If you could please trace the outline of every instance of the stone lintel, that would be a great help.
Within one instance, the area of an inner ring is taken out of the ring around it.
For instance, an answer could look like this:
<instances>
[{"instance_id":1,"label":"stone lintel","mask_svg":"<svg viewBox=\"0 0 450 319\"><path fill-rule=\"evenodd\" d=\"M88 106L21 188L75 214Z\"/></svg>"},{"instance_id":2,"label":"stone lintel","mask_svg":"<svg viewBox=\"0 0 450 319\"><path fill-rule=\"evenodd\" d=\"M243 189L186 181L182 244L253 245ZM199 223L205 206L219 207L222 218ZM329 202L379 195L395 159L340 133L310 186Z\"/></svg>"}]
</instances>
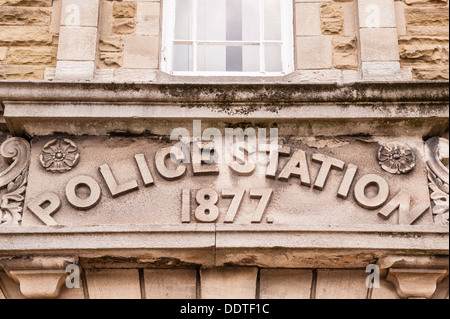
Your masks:
<instances>
[{"instance_id":1,"label":"stone lintel","mask_svg":"<svg viewBox=\"0 0 450 319\"><path fill-rule=\"evenodd\" d=\"M2 249L1 255L6 256L14 255L23 256L34 254L56 255L62 251L67 251L90 263L89 259L96 259L95 263L103 264L102 257L112 257L123 262L127 268L138 265L144 267L157 267L167 259L181 264L207 267L229 265L293 268L340 268L363 268L381 258L394 254L399 251L415 254L448 256L448 231L443 227L432 231L421 226L408 227L402 226L392 226L388 229L368 227L330 227L270 226L234 227L223 225L184 225L175 227L163 226L154 227L134 226L51 227L21 227L21 231L11 227L0 228L0 240L5 243L11 243Z\"/></svg>"}]
</instances>

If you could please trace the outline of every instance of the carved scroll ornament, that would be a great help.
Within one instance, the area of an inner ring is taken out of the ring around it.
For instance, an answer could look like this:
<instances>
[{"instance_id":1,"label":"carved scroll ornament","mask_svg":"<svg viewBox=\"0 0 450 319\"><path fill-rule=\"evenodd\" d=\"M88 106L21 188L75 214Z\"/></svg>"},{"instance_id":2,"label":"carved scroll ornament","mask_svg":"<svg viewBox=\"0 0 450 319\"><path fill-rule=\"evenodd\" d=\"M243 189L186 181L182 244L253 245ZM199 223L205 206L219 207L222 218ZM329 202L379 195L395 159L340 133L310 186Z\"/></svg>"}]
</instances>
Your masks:
<instances>
[{"instance_id":1,"label":"carved scroll ornament","mask_svg":"<svg viewBox=\"0 0 450 319\"><path fill-rule=\"evenodd\" d=\"M7 225L20 225L23 209L24 195L26 188L28 167L30 159L30 145L25 139L14 137L5 141L1 146L0 151L1 155L9 166L4 171L0 172L0 188L4 188L6 185L7 190L6 194L1 197L0 206L0 226Z\"/></svg>"},{"instance_id":2,"label":"carved scroll ornament","mask_svg":"<svg viewBox=\"0 0 450 319\"><path fill-rule=\"evenodd\" d=\"M433 214L435 217L435 222L444 225L449 225L449 170L448 166L449 152L449 141L446 139L437 137L433 137L428 140L425 145L425 157L428 170L429 186L431 190L431 198L434 204L433 210Z\"/></svg>"}]
</instances>

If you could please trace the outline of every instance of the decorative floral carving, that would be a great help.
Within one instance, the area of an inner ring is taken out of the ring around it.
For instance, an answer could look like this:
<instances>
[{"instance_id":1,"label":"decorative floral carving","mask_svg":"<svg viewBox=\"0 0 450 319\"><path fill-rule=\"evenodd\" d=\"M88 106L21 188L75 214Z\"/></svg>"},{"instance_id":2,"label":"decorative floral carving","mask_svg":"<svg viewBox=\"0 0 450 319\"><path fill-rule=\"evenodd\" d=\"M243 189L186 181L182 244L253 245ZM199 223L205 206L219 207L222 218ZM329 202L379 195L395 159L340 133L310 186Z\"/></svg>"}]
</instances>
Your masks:
<instances>
[{"instance_id":1,"label":"decorative floral carving","mask_svg":"<svg viewBox=\"0 0 450 319\"><path fill-rule=\"evenodd\" d=\"M23 205L26 188L27 179L26 178L28 172L25 170L22 174L17 177L16 180L10 183L7 188L7 193L1 197L1 202L0 207L2 215L0 221L0 225L11 225L15 226L20 225L22 218Z\"/></svg>"},{"instance_id":2,"label":"decorative floral carving","mask_svg":"<svg viewBox=\"0 0 450 319\"><path fill-rule=\"evenodd\" d=\"M391 142L385 144L381 146L378 152L378 157L379 163L384 170L392 174L405 174L410 172L414 169L416 160L414 151L408 145L395 142Z\"/></svg>"},{"instance_id":3,"label":"decorative floral carving","mask_svg":"<svg viewBox=\"0 0 450 319\"><path fill-rule=\"evenodd\" d=\"M448 166L449 152L449 141L443 138L433 137L426 142L425 147L425 154L427 166L428 168L429 186L431 190L431 199L434 205L433 210L434 219L437 224L445 225L449 226L449 168L444 164L444 160Z\"/></svg>"},{"instance_id":4,"label":"decorative floral carving","mask_svg":"<svg viewBox=\"0 0 450 319\"><path fill-rule=\"evenodd\" d=\"M78 164L80 157L76 144L72 141L68 139L64 139L60 140L54 139L46 144L42 149L42 153L40 157L40 161L43 167L47 170L53 172L58 172L62 173L70 170Z\"/></svg>"},{"instance_id":5,"label":"decorative floral carving","mask_svg":"<svg viewBox=\"0 0 450 319\"><path fill-rule=\"evenodd\" d=\"M29 160L30 160L30 145L25 139L13 137L7 140L1 145L1 154L8 164L10 163L9 167L2 172L0 172L0 189L7 185L7 191L5 195L1 196L0 201L0 226L9 225L20 225L22 218L24 196L26 188Z\"/></svg>"}]
</instances>

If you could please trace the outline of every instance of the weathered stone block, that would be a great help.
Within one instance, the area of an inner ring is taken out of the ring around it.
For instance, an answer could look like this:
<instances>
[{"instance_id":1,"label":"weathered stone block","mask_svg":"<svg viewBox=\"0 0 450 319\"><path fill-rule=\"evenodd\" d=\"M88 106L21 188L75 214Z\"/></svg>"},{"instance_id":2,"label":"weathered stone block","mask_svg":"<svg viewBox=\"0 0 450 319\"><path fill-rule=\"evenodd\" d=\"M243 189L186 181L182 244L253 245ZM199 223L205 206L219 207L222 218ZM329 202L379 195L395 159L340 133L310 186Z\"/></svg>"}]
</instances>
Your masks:
<instances>
[{"instance_id":1,"label":"weathered stone block","mask_svg":"<svg viewBox=\"0 0 450 319\"><path fill-rule=\"evenodd\" d=\"M401 299L398 295L394 286L391 284L381 279L380 283L380 287L378 288L373 288L371 296L371 299Z\"/></svg>"},{"instance_id":2,"label":"weathered stone block","mask_svg":"<svg viewBox=\"0 0 450 319\"><path fill-rule=\"evenodd\" d=\"M159 35L160 31L160 12L161 10L159 2L139 2L137 6L136 34L141 35Z\"/></svg>"},{"instance_id":3,"label":"weathered stone block","mask_svg":"<svg viewBox=\"0 0 450 319\"><path fill-rule=\"evenodd\" d=\"M101 64L103 67L112 68L117 68L122 66L123 62L123 53L121 52L102 52L104 53L100 53L99 57Z\"/></svg>"},{"instance_id":4,"label":"weathered stone block","mask_svg":"<svg viewBox=\"0 0 450 319\"><path fill-rule=\"evenodd\" d=\"M407 34L407 30L406 25L404 10L404 3L399 1L394 2L395 7L395 11L396 23L399 36L402 36Z\"/></svg>"},{"instance_id":5,"label":"weathered stone block","mask_svg":"<svg viewBox=\"0 0 450 319\"><path fill-rule=\"evenodd\" d=\"M94 76L95 65L94 61L58 61L57 63L55 79L59 80L80 81L82 80L87 81L92 80Z\"/></svg>"},{"instance_id":6,"label":"weathered stone block","mask_svg":"<svg viewBox=\"0 0 450 319\"><path fill-rule=\"evenodd\" d=\"M97 27L98 23L99 0L62 0L61 26L87 27Z\"/></svg>"},{"instance_id":7,"label":"weathered stone block","mask_svg":"<svg viewBox=\"0 0 450 319\"><path fill-rule=\"evenodd\" d=\"M318 270L316 292L316 299L366 299L368 291L366 284L366 279L369 274L362 270Z\"/></svg>"},{"instance_id":8,"label":"weathered stone block","mask_svg":"<svg viewBox=\"0 0 450 319\"><path fill-rule=\"evenodd\" d=\"M311 270L281 269L261 269L260 274L260 299L309 299L311 294L312 272Z\"/></svg>"},{"instance_id":9,"label":"weathered stone block","mask_svg":"<svg viewBox=\"0 0 450 319\"><path fill-rule=\"evenodd\" d=\"M7 53L8 49L7 47L0 47L0 62L2 62L6 60Z\"/></svg>"},{"instance_id":10,"label":"weathered stone block","mask_svg":"<svg viewBox=\"0 0 450 319\"><path fill-rule=\"evenodd\" d=\"M53 0L52 12L50 28L50 32L53 34L59 34L59 30L61 25L62 2L62 0L55 0L54 2Z\"/></svg>"},{"instance_id":11,"label":"weathered stone block","mask_svg":"<svg viewBox=\"0 0 450 319\"><path fill-rule=\"evenodd\" d=\"M99 34L102 35L111 35L112 33L113 18L112 14L113 10L113 3L109 1L102 1L101 3L101 7L99 21Z\"/></svg>"},{"instance_id":12,"label":"weathered stone block","mask_svg":"<svg viewBox=\"0 0 450 319\"><path fill-rule=\"evenodd\" d=\"M113 9L113 17L116 18L135 18L136 16L136 3L134 2L114 2Z\"/></svg>"},{"instance_id":13,"label":"weathered stone block","mask_svg":"<svg viewBox=\"0 0 450 319\"><path fill-rule=\"evenodd\" d=\"M402 63L410 63L414 64L427 63L439 63L444 60L445 62L445 49L438 45L401 45L400 48L400 58L402 59Z\"/></svg>"},{"instance_id":14,"label":"weathered stone block","mask_svg":"<svg viewBox=\"0 0 450 319\"><path fill-rule=\"evenodd\" d=\"M357 69L359 66L357 43L356 37L333 37L332 43L333 45L333 63L335 68L340 69Z\"/></svg>"},{"instance_id":15,"label":"weathered stone block","mask_svg":"<svg viewBox=\"0 0 450 319\"><path fill-rule=\"evenodd\" d=\"M149 269L144 270L145 288L145 295L147 299L196 299L197 291L197 271L194 269Z\"/></svg>"},{"instance_id":16,"label":"weathered stone block","mask_svg":"<svg viewBox=\"0 0 450 319\"><path fill-rule=\"evenodd\" d=\"M448 65L446 66L436 66L432 65L434 66L429 66L413 67L413 78L417 80L449 80L449 69Z\"/></svg>"},{"instance_id":17,"label":"weathered stone block","mask_svg":"<svg viewBox=\"0 0 450 319\"><path fill-rule=\"evenodd\" d=\"M0 6L17 6L42 7L51 7L52 3L52 0L0 0Z\"/></svg>"},{"instance_id":18,"label":"weathered stone block","mask_svg":"<svg viewBox=\"0 0 450 319\"><path fill-rule=\"evenodd\" d=\"M321 26L320 7L319 3L296 3L296 36L319 36L321 33Z\"/></svg>"},{"instance_id":19,"label":"weathered stone block","mask_svg":"<svg viewBox=\"0 0 450 319\"><path fill-rule=\"evenodd\" d=\"M306 70L311 69L328 69L332 68L332 36L316 36L314 37L297 37L296 42L297 64L297 68Z\"/></svg>"},{"instance_id":20,"label":"weathered stone block","mask_svg":"<svg viewBox=\"0 0 450 319\"><path fill-rule=\"evenodd\" d=\"M104 36L100 38L99 43L99 51L104 52L120 52L123 50L123 46L124 42L122 36Z\"/></svg>"},{"instance_id":21,"label":"weathered stone block","mask_svg":"<svg viewBox=\"0 0 450 319\"><path fill-rule=\"evenodd\" d=\"M256 296L256 292L257 268L245 267L247 268L221 268L201 269L200 273L201 275L201 299L254 299Z\"/></svg>"},{"instance_id":22,"label":"weathered stone block","mask_svg":"<svg viewBox=\"0 0 450 319\"><path fill-rule=\"evenodd\" d=\"M51 20L51 8L36 8L14 7L0 7L0 25L49 25Z\"/></svg>"},{"instance_id":23,"label":"weathered stone block","mask_svg":"<svg viewBox=\"0 0 450 319\"><path fill-rule=\"evenodd\" d=\"M93 27L71 27L63 26L60 30L60 36L58 50L58 60L75 61L87 61L95 59L97 40L97 28Z\"/></svg>"},{"instance_id":24,"label":"weathered stone block","mask_svg":"<svg viewBox=\"0 0 450 319\"><path fill-rule=\"evenodd\" d=\"M0 79L8 79L29 80L43 80L44 74L44 67L32 66L10 65L0 66Z\"/></svg>"},{"instance_id":25,"label":"weathered stone block","mask_svg":"<svg viewBox=\"0 0 450 319\"><path fill-rule=\"evenodd\" d=\"M445 6L448 4L448 0L404 0L405 3L410 6L430 7L441 6Z\"/></svg>"},{"instance_id":26,"label":"weathered stone block","mask_svg":"<svg viewBox=\"0 0 450 319\"><path fill-rule=\"evenodd\" d=\"M343 31L344 25L344 14L342 4L337 2L332 2L328 3L321 3L321 26L322 34L339 34Z\"/></svg>"},{"instance_id":27,"label":"weathered stone block","mask_svg":"<svg viewBox=\"0 0 450 319\"><path fill-rule=\"evenodd\" d=\"M360 30L361 56L363 62L388 61L399 61L398 39L397 28L364 28Z\"/></svg>"},{"instance_id":28,"label":"weathered stone block","mask_svg":"<svg viewBox=\"0 0 450 319\"><path fill-rule=\"evenodd\" d=\"M9 50L7 59L9 64L18 65L47 65L56 64L56 60L57 48L55 47L11 47Z\"/></svg>"},{"instance_id":29,"label":"weathered stone block","mask_svg":"<svg viewBox=\"0 0 450 319\"><path fill-rule=\"evenodd\" d=\"M92 270L88 269L86 272L86 278L89 289L89 297L92 299L141 299L139 279L139 274L137 269L110 269Z\"/></svg>"},{"instance_id":30,"label":"weathered stone block","mask_svg":"<svg viewBox=\"0 0 450 319\"><path fill-rule=\"evenodd\" d=\"M139 69L146 68L151 68L153 69L158 68L159 62L159 37L155 36L126 36L124 42L124 62L123 64L124 68L135 68Z\"/></svg>"},{"instance_id":31,"label":"weathered stone block","mask_svg":"<svg viewBox=\"0 0 450 319\"><path fill-rule=\"evenodd\" d=\"M362 80L384 81L401 80L402 78L402 73L400 69L400 62L362 62Z\"/></svg>"},{"instance_id":32,"label":"weathered stone block","mask_svg":"<svg viewBox=\"0 0 450 319\"><path fill-rule=\"evenodd\" d=\"M441 8L425 8L405 7L405 16L406 22L408 26L449 26L449 11Z\"/></svg>"},{"instance_id":33,"label":"weathered stone block","mask_svg":"<svg viewBox=\"0 0 450 319\"><path fill-rule=\"evenodd\" d=\"M449 30L448 26L412 26L408 25L407 28L407 34L410 36L427 36L434 37L438 36L447 38L448 40L449 34Z\"/></svg>"},{"instance_id":34,"label":"weathered stone block","mask_svg":"<svg viewBox=\"0 0 450 319\"><path fill-rule=\"evenodd\" d=\"M357 25L355 2L351 1L353 2L348 2L342 3L342 6L344 18L344 35L347 36L355 36L357 33L358 28Z\"/></svg>"},{"instance_id":35,"label":"weathered stone block","mask_svg":"<svg viewBox=\"0 0 450 319\"><path fill-rule=\"evenodd\" d=\"M26 26L2 26L0 29L0 45L23 45L46 44L51 44L53 41L53 37L48 31L48 27Z\"/></svg>"},{"instance_id":36,"label":"weathered stone block","mask_svg":"<svg viewBox=\"0 0 450 319\"><path fill-rule=\"evenodd\" d=\"M396 18L395 11L394 0L358 0L358 9L359 23L361 28L396 28Z\"/></svg>"},{"instance_id":37,"label":"weathered stone block","mask_svg":"<svg viewBox=\"0 0 450 319\"><path fill-rule=\"evenodd\" d=\"M44 81L49 81L54 79L56 74L56 67L48 67L45 69L44 76Z\"/></svg>"},{"instance_id":38,"label":"weathered stone block","mask_svg":"<svg viewBox=\"0 0 450 319\"><path fill-rule=\"evenodd\" d=\"M113 22L112 30L113 34L133 34L135 31L136 24L136 20L135 19L125 18L121 18L119 19L114 19Z\"/></svg>"}]
</instances>

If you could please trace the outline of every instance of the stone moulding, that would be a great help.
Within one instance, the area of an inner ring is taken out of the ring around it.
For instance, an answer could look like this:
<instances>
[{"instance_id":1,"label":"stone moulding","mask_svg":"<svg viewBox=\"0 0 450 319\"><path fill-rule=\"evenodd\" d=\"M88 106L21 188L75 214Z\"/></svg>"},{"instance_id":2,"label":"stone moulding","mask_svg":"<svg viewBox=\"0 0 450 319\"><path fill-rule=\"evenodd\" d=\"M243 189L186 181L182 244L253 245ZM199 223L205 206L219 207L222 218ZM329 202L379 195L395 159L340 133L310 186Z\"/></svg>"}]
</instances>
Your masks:
<instances>
[{"instance_id":1,"label":"stone moulding","mask_svg":"<svg viewBox=\"0 0 450 319\"><path fill-rule=\"evenodd\" d=\"M251 227L201 224L196 225L146 226L105 226L61 227L27 226L18 228L6 227L0 229L0 241L2 245L0 255L8 256L12 250L16 256L34 254L58 255L63 251L69 253L74 251L79 258L89 258L103 256L146 258L154 256L172 258L187 262L211 266L228 264L261 265L268 267L292 267L311 266L311 253L321 255L321 266L337 267L340 258L329 258L325 256L347 256L341 260L354 260L350 265L365 267L368 261L382 257L397 251L407 254L440 255L448 255L449 240L447 227L436 227L432 229L423 226L355 227L332 227L255 225Z\"/></svg>"},{"instance_id":2,"label":"stone moulding","mask_svg":"<svg viewBox=\"0 0 450 319\"><path fill-rule=\"evenodd\" d=\"M375 122L384 123L389 118L388 125L400 127L393 122L413 121L411 128L424 135L434 132L439 135L447 125L449 92L447 82L365 82L340 85L335 83L310 84L282 83L169 83L147 84L112 83L18 82L0 82L0 100L5 106L4 117L8 128L11 133L19 136L25 133L31 135L52 135L55 131L72 135L100 135L112 132L130 132L137 135L149 132L149 126L164 120L177 121L193 119L230 122L237 121L280 122L299 121L333 121L331 125L339 125L338 121L344 122L342 130L335 134L352 134L353 125L348 121L365 121L369 126ZM371 130L367 129L367 134L376 135L379 130L379 124ZM328 136L329 132L318 132L318 135Z\"/></svg>"},{"instance_id":3,"label":"stone moulding","mask_svg":"<svg viewBox=\"0 0 450 319\"><path fill-rule=\"evenodd\" d=\"M31 151L28 141L21 138L14 137L6 140L1 146L1 156L11 165L2 172L0 172L0 188L7 187L7 192L1 197L0 212L0 226L7 225L20 225L22 217L25 188L26 190L27 177Z\"/></svg>"},{"instance_id":4,"label":"stone moulding","mask_svg":"<svg viewBox=\"0 0 450 319\"><path fill-rule=\"evenodd\" d=\"M0 101L56 101L77 102L81 101L90 102L100 101L105 102L156 102L181 103L185 102L196 103L221 102L251 103L260 102L264 103L277 102L293 103L306 102L351 102L366 103L382 101L397 102L448 102L449 90L447 81L375 82L367 81L347 84L327 83L312 83L308 84L288 83L225 83L221 82L197 83L160 83L156 84L65 82L36 82L0 81Z\"/></svg>"}]
</instances>

